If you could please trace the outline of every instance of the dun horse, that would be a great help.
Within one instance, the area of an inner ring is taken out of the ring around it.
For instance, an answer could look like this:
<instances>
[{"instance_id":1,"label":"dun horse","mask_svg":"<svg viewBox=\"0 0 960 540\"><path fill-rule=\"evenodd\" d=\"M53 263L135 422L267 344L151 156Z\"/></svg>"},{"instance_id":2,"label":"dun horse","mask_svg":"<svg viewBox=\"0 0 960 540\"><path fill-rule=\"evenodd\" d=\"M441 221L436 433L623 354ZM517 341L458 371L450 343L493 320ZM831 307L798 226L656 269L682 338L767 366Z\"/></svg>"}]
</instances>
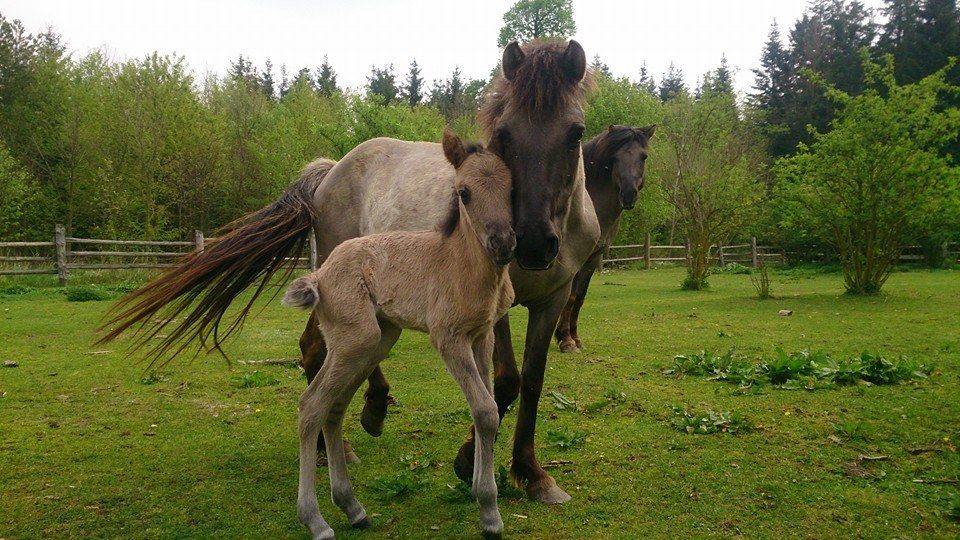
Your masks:
<instances>
[{"instance_id":1,"label":"dun horse","mask_svg":"<svg viewBox=\"0 0 960 540\"><path fill-rule=\"evenodd\" d=\"M444 154L457 171L450 210L436 231L382 233L346 241L335 248L320 269L291 283L283 302L294 307L311 308L327 346L326 360L300 399L300 469L298 507L299 518L310 529L315 539L333 537L333 531L319 512L315 489L318 434L322 428L327 451L332 497L355 527L365 528L370 525L363 507L355 498L348 476L342 434L342 418L351 398L376 365L385 358L404 328L425 331L467 399L477 434L472 489L480 507L482 529L486 535L499 535L504 525L498 510L492 451L499 422L490 376L490 363L493 350L493 324L505 314L515 299L507 268L516 244L512 227L509 171L500 158L477 145L465 146L448 130L443 137Z\"/></svg>"},{"instance_id":2,"label":"dun horse","mask_svg":"<svg viewBox=\"0 0 960 540\"><path fill-rule=\"evenodd\" d=\"M532 498L551 504L570 499L536 460L534 445L537 406L542 390L548 351L560 313L568 298L573 277L597 246L600 230L585 184L580 142L584 129L583 101L590 84L584 49L576 42L558 42L510 43L503 52L501 74L493 81L479 118L489 138L488 149L501 157L511 172L513 187L511 198L517 242L515 263L509 268L517 303L529 309L522 373L518 370L511 343L508 314L495 323L494 392L501 418L519 395L511 472ZM214 349L241 325L253 302L290 257L300 252L312 229L316 235L321 261L345 240L382 232L429 229L447 213L454 172L436 143L415 143L375 138L360 145L336 163L326 160L314 162L276 202L238 221L213 244L121 301L104 325L110 328L104 342L133 329L140 345L153 344L157 354L181 352L195 340ZM378 436L386 410L389 386L379 367L373 370L362 416L365 429ZM326 358L326 345L312 315L300 340L305 372L312 381ZM472 478L474 446L472 438L463 445L455 461L455 472L466 481ZM248 302L221 326L232 301L251 284L256 287Z\"/></svg>"},{"instance_id":3,"label":"dun horse","mask_svg":"<svg viewBox=\"0 0 960 540\"><path fill-rule=\"evenodd\" d=\"M558 343L562 352L579 352L582 348L577 325L579 313L584 301L593 273L599 268L603 253L612 243L617 233L622 212L633 208L645 178L645 164L649 149L649 142L655 132L655 126L635 127L611 125L606 130L583 145L587 189L596 212L601 230L600 242L596 250L576 274L569 299L561 315L555 334Z\"/></svg>"}]
</instances>

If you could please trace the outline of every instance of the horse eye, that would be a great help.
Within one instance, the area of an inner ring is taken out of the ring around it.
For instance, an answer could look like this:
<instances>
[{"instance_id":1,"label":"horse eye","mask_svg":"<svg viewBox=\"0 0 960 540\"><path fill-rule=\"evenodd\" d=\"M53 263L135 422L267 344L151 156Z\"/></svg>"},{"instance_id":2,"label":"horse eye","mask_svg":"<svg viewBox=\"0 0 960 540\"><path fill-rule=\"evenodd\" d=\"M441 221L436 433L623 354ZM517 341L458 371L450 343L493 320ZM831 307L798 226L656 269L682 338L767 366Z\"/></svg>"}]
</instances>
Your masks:
<instances>
[{"instance_id":1,"label":"horse eye","mask_svg":"<svg viewBox=\"0 0 960 540\"><path fill-rule=\"evenodd\" d=\"M468 204L471 197L471 193L470 189L466 187L461 187L458 191L460 198L464 204Z\"/></svg>"},{"instance_id":2,"label":"horse eye","mask_svg":"<svg viewBox=\"0 0 960 540\"><path fill-rule=\"evenodd\" d=\"M578 144L581 140L583 136L585 128L581 125L576 125L571 128L568 136L570 144L574 145Z\"/></svg>"}]
</instances>

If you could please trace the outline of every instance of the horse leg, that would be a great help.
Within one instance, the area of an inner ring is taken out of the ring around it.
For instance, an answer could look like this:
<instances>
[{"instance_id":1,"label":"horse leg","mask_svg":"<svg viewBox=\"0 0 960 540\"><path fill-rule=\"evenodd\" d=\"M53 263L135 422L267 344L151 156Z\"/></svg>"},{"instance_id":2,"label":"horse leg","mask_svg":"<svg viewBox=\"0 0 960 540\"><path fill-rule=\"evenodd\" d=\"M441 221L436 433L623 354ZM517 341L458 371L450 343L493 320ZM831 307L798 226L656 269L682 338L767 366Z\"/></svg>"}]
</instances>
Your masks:
<instances>
[{"instance_id":1,"label":"horse leg","mask_svg":"<svg viewBox=\"0 0 960 540\"><path fill-rule=\"evenodd\" d=\"M561 312L559 320L554 335L561 351L565 353L575 352L579 352L572 336L573 314L573 307L577 300L575 292L572 292Z\"/></svg>"},{"instance_id":2,"label":"horse leg","mask_svg":"<svg viewBox=\"0 0 960 540\"><path fill-rule=\"evenodd\" d=\"M572 307L568 304L571 309L569 327L571 337L578 351L582 351L583 345L578 333L578 320L580 311L584 303L592 277L600 264L603 252L599 252L592 257L588 261L582 268L573 281L571 297L574 299Z\"/></svg>"},{"instance_id":3,"label":"horse leg","mask_svg":"<svg viewBox=\"0 0 960 540\"><path fill-rule=\"evenodd\" d=\"M301 364L307 378L308 385L314 380L324 363L327 353L327 346L319 327L315 313L311 312L307 325L300 338L299 343L302 355ZM344 441L347 462L352 464L361 462L359 458L353 450L349 442ZM326 450L323 433L320 431L317 438L318 460L323 461Z\"/></svg>"},{"instance_id":4,"label":"horse leg","mask_svg":"<svg viewBox=\"0 0 960 540\"><path fill-rule=\"evenodd\" d=\"M564 289L556 293L541 304L529 307L529 316L521 382L520 404L514 438L511 472L515 480L520 484L525 484L528 497L550 505L569 501L570 496L558 487L554 479L541 467L536 458L534 441L538 403L542 390L548 351L552 335L560 313L569 295L570 287L569 283Z\"/></svg>"},{"instance_id":5,"label":"horse leg","mask_svg":"<svg viewBox=\"0 0 960 540\"><path fill-rule=\"evenodd\" d=\"M494 326L493 360L494 366L494 394L498 409L498 415L501 422L509 407L518 397L520 390L520 377L514 355L508 314L504 316ZM454 470L459 479L465 482L472 482L475 450L474 445L474 430L472 426L470 432L459 450L454 462Z\"/></svg>"},{"instance_id":6,"label":"horse leg","mask_svg":"<svg viewBox=\"0 0 960 540\"><path fill-rule=\"evenodd\" d=\"M379 437L382 433L388 405L394 403L394 398L389 395L390 386L379 366L375 367L368 380L369 384L364 396L365 400L361 415L361 424L365 431L372 436Z\"/></svg>"},{"instance_id":7,"label":"horse leg","mask_svg":"<svg viewBox=\"0 0 960 540\"><path fill-rule=\"evenodd\" d=\"M472 349L466 338L458 336L445 336L436 342L450 374L458 382L469 406L477 435L475 447L472 483L472 492L480 507L481 526L485 536L499 537L503 529L503 523L497 504L497 488L494 475L493 448L499 423L499 417L497 405L492 393L489 379L488 358L492 351L493 339L492 333L488 336L483 336L474 343ZM475 356L474 352L484 356Z\"/></svg>"}]
</instances>

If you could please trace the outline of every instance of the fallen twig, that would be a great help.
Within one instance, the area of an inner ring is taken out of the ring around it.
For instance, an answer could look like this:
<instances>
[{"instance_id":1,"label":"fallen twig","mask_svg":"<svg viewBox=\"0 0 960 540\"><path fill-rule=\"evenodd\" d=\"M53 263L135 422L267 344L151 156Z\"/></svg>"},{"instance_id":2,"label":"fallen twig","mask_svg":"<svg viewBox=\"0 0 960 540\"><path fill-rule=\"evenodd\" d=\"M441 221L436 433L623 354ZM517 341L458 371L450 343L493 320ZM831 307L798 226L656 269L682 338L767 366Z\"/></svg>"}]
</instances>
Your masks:
<instances>
[{"instance_id":1,"label":"fallen twig","mask_svg":"<svg viewBox=\"0 0 960 540\"><path fill-rule=\"evenodd\" d=\"M244 360L238 362L247 365L287 365L291 364L298 365L300 361L300 357L291 357L287 358L281 358L257 360Z\"/></svg>"},{"instance_id":2,"label":"fallen twig","mask_svg":"<svg viewBox=\"0 0 960 540\"><path fill-rule=\"evenodd\" d=\"M912 482L922 484L960 484L960 479L914 479Z\"/></svg>"}]
</instances>

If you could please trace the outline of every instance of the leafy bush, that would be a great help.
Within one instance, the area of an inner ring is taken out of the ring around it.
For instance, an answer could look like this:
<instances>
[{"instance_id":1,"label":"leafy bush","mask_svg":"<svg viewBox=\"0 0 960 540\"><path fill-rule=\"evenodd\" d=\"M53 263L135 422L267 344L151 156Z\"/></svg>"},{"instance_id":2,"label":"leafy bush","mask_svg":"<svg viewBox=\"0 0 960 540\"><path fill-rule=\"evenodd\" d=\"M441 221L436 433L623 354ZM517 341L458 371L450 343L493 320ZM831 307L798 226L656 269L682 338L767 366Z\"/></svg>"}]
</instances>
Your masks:
<instances>
[{"instance_id":1,"label":"leafy bush","mask_svg":"<svg viewBox=\"0 0 960 540\"><path fill-rule=\"evenodd\" d=\"M752 274L751 268L736 262L732 262L725 265L714 271L719 274L746 275Z\"/></svg>"},{"instance_id":2,"label":"leafy bush","mask_svg":"<svg viewBox=\"0 0 960 540\"><path fill-rule=\"evenodd\" d=\"M77 286L73 287L68 287L65 291L67 301L72 302L101 301L110 299L111 296L108 292L92 286Z\"/></svg>"},{"instance_id":3,"label":"leafy bush","mask_svg":"<svg viewBox=\"0 0 960 540\"><path fill-rule=\"evenodd\" d=\"M747 432L753 429L752 425L741 415L727 411L715 411L711 409L703 411L690 411L682 407L674 406L671 426L680 431L690 434L704 434L727 433L733 434Z\"/></svg>"},{"instance_id":4,"label":"leafy bush","mask_svg":"<svg viewBox=\"0 0 960 540\"><path fill-rule=\"evenodd\" d=\"M13 296L18 296L22 295L27 294L34 291L34 288L22 285L13 285L0 288L0 297Z\"/></svg>"},{"instance_id":5,"label":"leafy bush","mask_svg":"<svg viewBox=\"0 0 960 540\"><path fill-rule=\"evenodd\" d=\"M253 388L277 385L280 381L276 377L259 371L255 371L253 372L237 376L232 379L235 387L240 388Z\"/></svg>"},{"instance_id":6,"label":"leafy bush","mask_svg":"<svg viewBox=\"0 0 960 540\"><path fill-rule=\"evenodd\" d=\"M772 298L772 294L770 288L769 270L766 264L760 262L757 273L750 275L750 280L756 291L758 299L763 300Z\"/></svg>"},{"instance_id":7,"label":"leafy bush","mask_svg":"<svg viewBox=\"0 0 960 540\"><path fill-rule=\"evenodd\" d=\"M706 276L700 278L687 274L685 277L680 286L681 290L690 291L697 291L709 288L709 284L706 280Z\"/></svg>"}]
</instances>

